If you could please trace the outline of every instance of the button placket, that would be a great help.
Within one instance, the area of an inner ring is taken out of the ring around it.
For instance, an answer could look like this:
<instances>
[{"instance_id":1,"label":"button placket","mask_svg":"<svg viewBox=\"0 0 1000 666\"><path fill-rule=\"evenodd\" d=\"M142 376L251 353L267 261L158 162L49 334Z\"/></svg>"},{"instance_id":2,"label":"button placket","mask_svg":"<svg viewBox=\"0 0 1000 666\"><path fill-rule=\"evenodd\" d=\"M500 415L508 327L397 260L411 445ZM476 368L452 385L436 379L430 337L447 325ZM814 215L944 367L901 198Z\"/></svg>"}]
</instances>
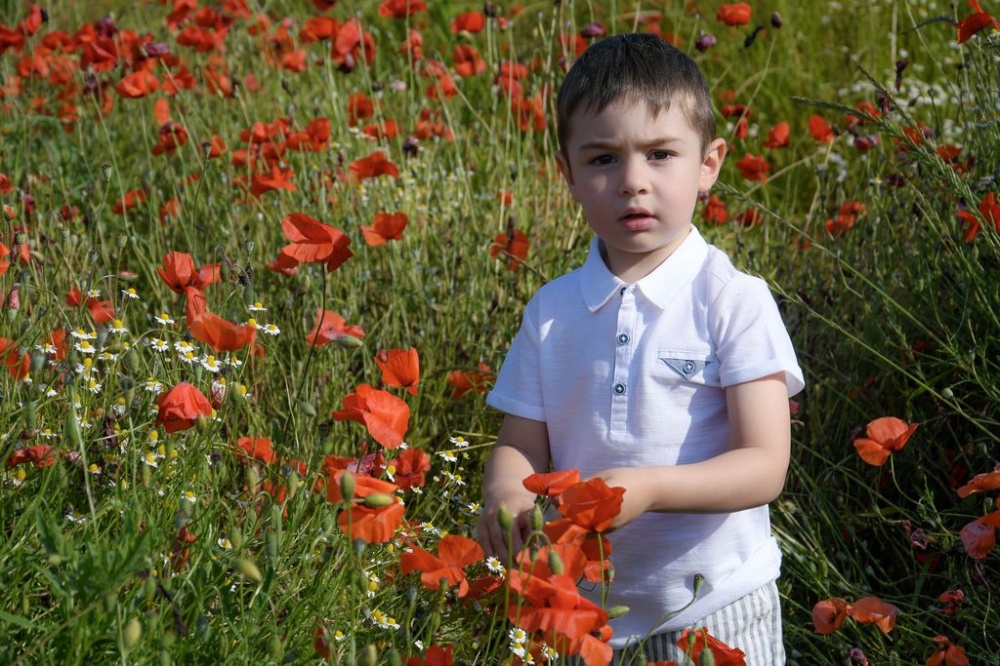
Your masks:
<instances>
[{"instance_id":1,"label":"button placket","mask_svg":"<svg viewBox=\"0 0 1000 666\"><path fill-rule=\"evenodd\" d=\"M611 398L611 419L610 424L612 432L625 432L627 428L629 399L628 390L632 357L634 352L632 342L636 317L634 292L626 286L620 289L620 299L614 343L615 347L613 374L610 388Z\"/></svg>"}]
</instances>

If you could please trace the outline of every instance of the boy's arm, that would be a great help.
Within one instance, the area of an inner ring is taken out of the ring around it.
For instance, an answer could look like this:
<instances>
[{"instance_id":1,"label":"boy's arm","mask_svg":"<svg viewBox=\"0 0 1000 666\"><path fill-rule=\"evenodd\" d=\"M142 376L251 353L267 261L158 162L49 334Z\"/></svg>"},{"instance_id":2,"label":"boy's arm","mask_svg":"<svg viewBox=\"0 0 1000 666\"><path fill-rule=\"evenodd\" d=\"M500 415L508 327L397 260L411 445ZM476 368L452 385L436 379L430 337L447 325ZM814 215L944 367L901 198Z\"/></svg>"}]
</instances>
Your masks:
<instances>
[{"instance_id":1,"label":"boy's arm","mask_svg":"<svg viewBox=\"0 0 1000 666\"><path fill-rule=\"evenodd\" d=\"M730 432L730 446L726 452L701 462L683 465L609 469L597 474L610 485L626 488L622 509L612 527L620 527L647 511L670 512L733 512L769 503L779 495L783 487L790 456L790 419L786 385L783 373L777 373L760 379L728 387L726 395Z\"/></svg>"},{"instance_id":2,"label":"boy's arm","mask_svg":"<svg viewBox=\"0 0 1000 666\"><path fill-rule=\"evenodd\" d=\"M529 529L530 515L535 503L535 495L524 487L522 482L528 475L549 471L550 456L547 426L542 422L506 414L497 441L486 465L483 484L484 492L484 506L477 528L478 538L487 555L495 555L505 563L522 548ZM500 527L497 521L497 513L501 507L506 507L515 518L514 527L510 535ZM508 537L512 541L508 550Z\"/></svg>"}]
</instances>

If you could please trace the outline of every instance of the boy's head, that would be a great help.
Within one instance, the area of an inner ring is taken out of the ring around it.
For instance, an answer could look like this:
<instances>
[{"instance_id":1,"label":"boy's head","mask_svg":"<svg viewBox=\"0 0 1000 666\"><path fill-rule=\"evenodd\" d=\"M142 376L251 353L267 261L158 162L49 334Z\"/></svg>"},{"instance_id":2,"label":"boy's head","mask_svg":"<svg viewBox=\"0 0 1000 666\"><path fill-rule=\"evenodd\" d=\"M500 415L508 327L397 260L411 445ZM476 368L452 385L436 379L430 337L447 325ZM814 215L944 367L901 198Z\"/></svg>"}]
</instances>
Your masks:
<instances>
[{"instance_id":1,"label":"boy's head","mask_svg":"<svg viewBox=\"0 0 1000 666\"><path fill-rule=\"evenodd\" d=\"M592 44L572 66L557 95L557 131L560 149L565 154L572 129L571 120L575 111L598 113L615 102L644 103L653 115L669 108L672 103L680 104L690 125L700 135L702 150L706 149L715 137L715 118L707 85L696 63L688 56L658 36L642 33L629 33L608 37Z\"/></svg>"}]
</instances>

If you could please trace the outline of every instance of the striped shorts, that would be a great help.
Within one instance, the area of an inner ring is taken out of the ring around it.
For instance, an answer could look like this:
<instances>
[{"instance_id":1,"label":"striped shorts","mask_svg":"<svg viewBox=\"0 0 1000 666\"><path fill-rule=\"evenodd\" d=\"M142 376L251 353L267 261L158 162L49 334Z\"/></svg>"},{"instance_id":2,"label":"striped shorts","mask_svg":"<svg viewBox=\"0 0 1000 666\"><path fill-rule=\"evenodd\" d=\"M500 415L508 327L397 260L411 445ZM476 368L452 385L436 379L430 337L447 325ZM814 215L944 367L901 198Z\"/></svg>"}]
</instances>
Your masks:
<instances>
[{"instance_id":1,"label":"striped shorts","mask_svg":"<svg viewBox=\"0 0 1000 666\"><path fill-rule=\"evenodd\" d=\"M785 664L785 654L782 638L782 628L779 592L775 581L764 586L699 621L696 626L707 629L708 633L730 647L741 649L746 655L746 666L781 666ZM649 637L640 645L616 651L612 666L645 666L650 662L672 660L680 664L685 664L685 653L677 645L681 631L658 634Z\"/></svg>"}]
</instances>

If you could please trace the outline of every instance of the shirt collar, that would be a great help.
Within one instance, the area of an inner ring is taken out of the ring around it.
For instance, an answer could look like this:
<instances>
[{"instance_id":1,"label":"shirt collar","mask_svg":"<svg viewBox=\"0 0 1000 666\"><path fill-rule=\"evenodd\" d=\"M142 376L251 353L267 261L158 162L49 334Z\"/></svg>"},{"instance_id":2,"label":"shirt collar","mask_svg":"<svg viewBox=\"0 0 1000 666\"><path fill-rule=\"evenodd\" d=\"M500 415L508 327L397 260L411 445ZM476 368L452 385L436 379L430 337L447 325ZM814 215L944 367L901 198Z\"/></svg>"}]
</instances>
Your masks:
<instances>
[{"instance_id":1,"label":"shirt collar","mask_svg":"<svg viewBox=\"0 0 1000 666\"><path fill-rule=\"evenodd\" d=\"M693 224L688 235L672 254L650 273L634 284L639 292L653 304L662 309L667 306L679 290L691 281L708 254L708 244ZM600 253L600 239L595 235L591 243L587 259L581 270L581 290L584 301L590 311L594 312L608 302L612 296L628 284L616 276L607 267Z\"/></svg>"}]
</instances>

